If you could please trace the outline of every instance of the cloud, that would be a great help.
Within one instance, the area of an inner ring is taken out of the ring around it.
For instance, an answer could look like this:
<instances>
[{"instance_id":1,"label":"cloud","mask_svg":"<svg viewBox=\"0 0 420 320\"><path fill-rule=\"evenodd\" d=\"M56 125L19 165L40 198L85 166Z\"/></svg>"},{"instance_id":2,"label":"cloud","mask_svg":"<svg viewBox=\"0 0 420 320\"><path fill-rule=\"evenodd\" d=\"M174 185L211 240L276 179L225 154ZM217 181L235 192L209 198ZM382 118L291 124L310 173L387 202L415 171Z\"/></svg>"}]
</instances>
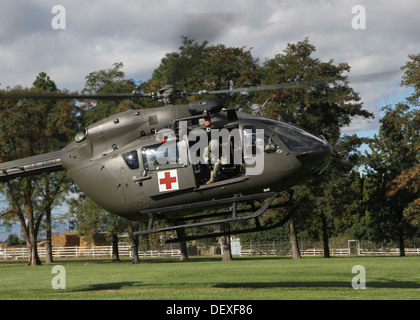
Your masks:
<instances>
[{"instance_id":1,"label":"cloud","mask_svg":"<svg viewBox=\"0 0 420 320\"><path fill-rule=\"evenodd\" d=\"M301 0L297 1L255 0L210 1L196 0L144 1L126 0L122 1L110 0L60 0L66 11L66 30L55 30L50 26L54 15L51 11L57 0L23 1L3 0L0 5L0 79L1 87L18 85L30 86L39 72L46 71L60 88L79 90L83 87L86 75L93 71L111 67L114 62L124 62L126 75L137 80L147 80L166 53L174 51L181 44L180 36L184 35L229 46L248 47L261 62L283 51L288 43L302 41L306 36L316 48L315 56L324 62L334 58L334 63L348 62L352 68L349 76L355 77L354 88L360 93L366 109L379 115L379 109L384 102L402 98L404 92L399 85L401 73L396 72L407 60L409 54L419 52L420 3L415 1L365 1ZM355 15L351 10L356 3L366 8L366 30L354 30L351 23ZM377 126L377 122L365 123L357 119L348 131ZM360 81L364 75L375 73L380 81Z\"/></svg>"}]
</instances>

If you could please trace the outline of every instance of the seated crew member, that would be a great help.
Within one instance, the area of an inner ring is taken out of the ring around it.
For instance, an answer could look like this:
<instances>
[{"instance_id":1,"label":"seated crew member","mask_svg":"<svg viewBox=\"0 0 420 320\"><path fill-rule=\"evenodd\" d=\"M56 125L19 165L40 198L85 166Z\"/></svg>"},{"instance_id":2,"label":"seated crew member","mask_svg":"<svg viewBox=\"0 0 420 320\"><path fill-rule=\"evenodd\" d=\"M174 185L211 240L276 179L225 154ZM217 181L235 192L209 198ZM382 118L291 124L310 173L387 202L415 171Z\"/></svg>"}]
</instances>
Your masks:
<instances>
[{"instance_id":1,"label":"seated crew member","mask_svg":"<svg viewBox=\"0 0 420 320\"><path fill-rule=\"evenodd\" d=\"M223 152L223 148L229 148L229 143L223 144L219 150L219 157L212 156L211 152L215 150L220 147L219 144L220 143L216 140L211 140L208 147L206 152L204 153L208 156L207 163L209 164L210 172L210 178L207 182L206 184L208 184L218 180L222 169L222 165L228 163L228 158L225 156L229 153L227 152ZM209 160L211 160L211 163L209 163ZM228 151L230 150L226 150L224 151Z\"/></svg>"}]
</instances>

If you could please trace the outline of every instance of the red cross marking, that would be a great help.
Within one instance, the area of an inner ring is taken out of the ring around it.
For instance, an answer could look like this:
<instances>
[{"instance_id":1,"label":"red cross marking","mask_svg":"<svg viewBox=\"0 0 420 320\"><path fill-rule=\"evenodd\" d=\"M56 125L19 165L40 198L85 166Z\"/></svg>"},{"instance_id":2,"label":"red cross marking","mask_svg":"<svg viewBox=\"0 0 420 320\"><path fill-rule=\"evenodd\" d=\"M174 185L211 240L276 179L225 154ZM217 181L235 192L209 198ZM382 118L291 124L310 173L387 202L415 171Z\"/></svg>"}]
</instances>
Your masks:
<instances>
[{"instance_id":1,"label":"red cross marking","mask_svg":"<svg viewBox=\"0 0 420 320\"><path fill-rule=\"evenodd\" d=\"M165 172L165 178L160 179L159 182L162 186L164 184L166 185L166 189L168 190L172 189L172 183L176 183L177 181L176 177L171 177L170 172Z\"/></svg>"}]
</instances>

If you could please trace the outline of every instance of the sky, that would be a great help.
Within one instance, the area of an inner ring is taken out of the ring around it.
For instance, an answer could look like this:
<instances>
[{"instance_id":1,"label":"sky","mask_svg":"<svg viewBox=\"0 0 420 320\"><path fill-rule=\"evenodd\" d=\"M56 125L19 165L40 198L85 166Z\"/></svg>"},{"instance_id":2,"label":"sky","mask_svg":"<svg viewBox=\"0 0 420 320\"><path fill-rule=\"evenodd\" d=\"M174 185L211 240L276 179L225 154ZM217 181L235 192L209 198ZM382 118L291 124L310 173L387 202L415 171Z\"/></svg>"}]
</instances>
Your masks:
<instances>
[{"instance_id":1,"label":"sky","mask_svg":"<svg viewBox=\"0 0 420 320\"><path fill-rule=\"evenodd\" d=\"M215 45L221 43L227 46L252 48L252 53L261 63L284 51L288 43L295 43L306 38L316 47L315 57L326 62L332 59L335 64L346 62L352 67L348 74L352 87L360 94L365 108L377 117L373 120L354 119L350 126L343 129L344 134L357 133L363 135L375 133L379 126L380 107L402 101L409 95L409 89L399 86L403 72L399 68L408 61L408 55L420 53L420 21L418 17L420 2L415 0L383 1L343 0L338 1L326 0L205 0L167 0L163 1L125 0L1 0L0 5L0 89L19 85L30 87L40 71L46 72L60 89L81 90L89 73L102 69L110 68L115 62L123 62L126 76L137 81L147 81L166 53L176 51L181 43L181 36L186 35L199 41L207 40Z\"/></svg>"}]
</instances>

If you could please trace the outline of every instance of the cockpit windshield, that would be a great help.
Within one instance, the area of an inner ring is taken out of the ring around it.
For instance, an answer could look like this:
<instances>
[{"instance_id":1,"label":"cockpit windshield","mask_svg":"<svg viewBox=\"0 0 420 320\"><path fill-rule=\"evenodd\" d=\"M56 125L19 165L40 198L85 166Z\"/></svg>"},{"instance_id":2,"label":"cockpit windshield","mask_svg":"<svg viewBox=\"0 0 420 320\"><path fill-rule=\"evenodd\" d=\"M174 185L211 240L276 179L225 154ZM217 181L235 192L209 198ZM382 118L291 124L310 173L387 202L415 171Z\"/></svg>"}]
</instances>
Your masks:
<instances>
[{"instance_id":1,"label":"cockpit windshield","mask_svg":"<svg viewBox=\"0 0 420 320\"><path fill-rule=\"evenodd\" d=\"M328 145L325 141L318 137L312 134L301 129L285 123L278 121L266 119L263 119L258 121L260 121L266 125L276 133L276 135L280 138L290 151L295 152L318 151L322 150Z\"/></svg>"}]
</instances>

